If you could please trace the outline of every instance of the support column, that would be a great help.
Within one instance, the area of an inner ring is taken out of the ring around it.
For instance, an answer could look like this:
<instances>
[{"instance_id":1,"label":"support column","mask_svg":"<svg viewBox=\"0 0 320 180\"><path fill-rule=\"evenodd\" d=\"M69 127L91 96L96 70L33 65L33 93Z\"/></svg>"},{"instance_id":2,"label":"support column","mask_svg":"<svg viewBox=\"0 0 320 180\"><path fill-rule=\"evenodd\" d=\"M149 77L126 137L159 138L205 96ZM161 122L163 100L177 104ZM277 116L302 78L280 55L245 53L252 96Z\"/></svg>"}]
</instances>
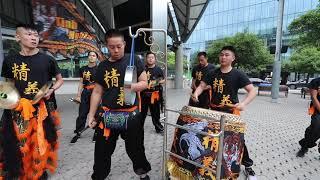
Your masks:
<instances>
[{"instance_id":1,"label":"support column","mask_svg":"<svg viewBox=\"0 0 320 180\"><path fill-rule=\"evenodd\" d=\"M2 29L1 22L1 15L0 17L0 73L1 73L3 61L4 59L3 45L2 42L2 34L1 27ZM2 80L2 77L0 77L0 80Z\"/></svg>"},{"instance_id":2,"label":"support column","mask_svg":"<svg viewBox=\"0 0 320 180\"><path fill-rule=\"evenodd\" d=\"M176 54L175 59L175 89L183 89L183 46L181 43L178 47L178 48L175 54Z\"/></svg>"},{"instance_id":3,"label":"support column","mask_svg":"<svg viewBox=\"0 0 320 180\"><path fill-rule=\"evenodd\" d=\"M167 19L168 13L167 9L168 9L167 1L165 0L151 0L150 8L151 12L151 28L156 29L163 29L167 30ZM168 37L164 37L163 33L159 32L152 32L152 37L154 38L154 42L160 47L153 46L152 49L152 51L156 51L156 52L160 51L164 53L165 53L167 44L166 43L166 38ZM164 67L164 63L165 61L162 57L161 59L159 55L157 52L158 64L162 67Z\"/></svg>"}]
</instances>

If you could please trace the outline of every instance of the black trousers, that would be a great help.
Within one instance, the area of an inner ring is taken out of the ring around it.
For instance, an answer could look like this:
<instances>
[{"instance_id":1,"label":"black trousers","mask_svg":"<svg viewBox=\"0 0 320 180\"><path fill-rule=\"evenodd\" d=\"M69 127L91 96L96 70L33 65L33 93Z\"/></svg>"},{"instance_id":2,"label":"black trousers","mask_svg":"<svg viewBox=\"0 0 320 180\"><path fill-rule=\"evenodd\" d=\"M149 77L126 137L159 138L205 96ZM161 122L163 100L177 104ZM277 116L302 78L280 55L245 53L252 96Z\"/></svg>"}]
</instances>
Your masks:
<instances>
[{"instance_id":1,"label":"black trousers","mask_svg":"<svg viewBox=\"0 0 320 180\"><path fill-rule=\"evenodd\" d=\"M152 121L154 126L157 132L158 131L163 130L163 127L161 123L160 122L160 101L155 101L154 104L151 104L151 95L143 93L141 96L142 100L141 108L141 112L143 124L144 124L147 115L148 109L149 107L150 109L151 114L152 118Z\"/></svg>"},{"instance_id":2,"label":"black trousers","mask_svg":"<svg viewBox=\"0 0 320 180\"><path fill-rule=\"evenodd\" d=\"M89 114L90 104L90 100L92 92L92 90L88 90L84 88L81 94L81 102L79 106L79 115L76 120L76 128L74 132L75 133L79 133L85 128L88 112Z\"/></svg>"},{"instance_id":3,"label":"black trousers","mask_svg":"<svg viewBox=\"0 0 320 180\"><path fill-rule=\"evenodd\" d=\"M245 167L249 167L253 165L253 161L249 156L249 155L245 142L244 143L244 150L242 159L241 164L245 166Z\"/></svg>"},{"instance_id":4,"label":"black trousers","mask_svg":"<svg viewBox=\"0 0 320 180\"><path fill-rule=\"evenodd\" d=\"M316 142L320 137L320 113L316 113L316 114L311 116L311 122L310 126L306 128L304 138L299 141L299 145L300 144L302 148L311 148L315 146L316 146Z\"/></svg>"},{"instance_id":5,"label":"black trousers","mask_svg":"<svg viewBox=\"0 0 320 180\"><path fill-rule=\"evenodd\" d=\"M190 106L202 108L209 109L210 99L209 90L207 90L200 94L198 98L199 102L194 102L190 97L189 103L188 105ZM195 91L191 92L194 93L194 92Z\"/></svg>"},{"instance_id":6,"label":"black trousers","mask_svg":"<svg viewBox=\"0 0 320 180\"><path fill-rule=\"evenodd\" d=\"M144 174L150 171L151 169L150 163L147 160L145 154L145 150L143 142L144 137L144 133L141 118L141 114L139 113L133 118L128 121L128 128L126 131L112 130L111 131L110 135L107 140L103 135L103 130L99 128L96 128L97 135L95 144L94 159L93 173L91 177L95 180L103 180L109 175L111 168L111 157L115 149L117 140L120 135L123 140L124 138L126 151L133 164L134 172L138 175Z\"/></svg>"}]
</instances>

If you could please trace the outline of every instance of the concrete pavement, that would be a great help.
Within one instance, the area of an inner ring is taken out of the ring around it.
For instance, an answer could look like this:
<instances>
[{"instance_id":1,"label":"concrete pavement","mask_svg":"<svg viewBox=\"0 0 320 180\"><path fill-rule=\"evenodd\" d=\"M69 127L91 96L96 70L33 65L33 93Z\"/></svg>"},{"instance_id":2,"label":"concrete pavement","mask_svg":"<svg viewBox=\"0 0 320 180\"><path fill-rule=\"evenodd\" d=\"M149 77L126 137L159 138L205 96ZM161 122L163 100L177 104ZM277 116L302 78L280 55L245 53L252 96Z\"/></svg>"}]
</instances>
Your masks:
<instances>
[{"instance_id":1,"label":"concrete pavement","mask_svg":"<svg viewBox=\"0 0 320 180\"><path fill-rule=\"evenodd\" d=\"M259 180L270 179L283 179L287 180L298 179L310 179L315 180L320 179L320 163L319 154L315 148L309 150L304 158L296 158L295 155L299 148L298 141L303 137L304 131L310 122L310 118L307 114L308 99L302 99L298 94L289 94L289 98L280 98L278 103L271 103L270 97L265 95L259 96L252 102L242 114L243 119L247 122L247 132L245 136L250 155L254 162L254 169L256 172ZM61 143L59 153L59 166L56 173L49 178L59 180L65 179L86 180L90 178L92 172L94 143L90 142L94 131L90 130L85 131L77 143L73 144L69 143L74 134L73 132L77 115L77 105L68 101L67 99L73 95L58 95L58 103L62 118ZM152 170L150 173L151 179L156 180L161 179L162 141L163 137L155 132L150 116L148 117L145 126L145 141L146 155L152 166ZM131 162L126 154L123 140L119 138L117 146L112 159L112 170L109 179L116 180L139 179L133 172ZM188 102L188 90L169 90L168 97L168 105L170 108L179 109ZM169 122L176 122L177 118L177 114L169 113ZM168 145L172 143L173 128L169 128L169 136ZM244 179L243 174L239 179ZM245 96L241 94L240 99Z\"/></svg>"}]
</instances>

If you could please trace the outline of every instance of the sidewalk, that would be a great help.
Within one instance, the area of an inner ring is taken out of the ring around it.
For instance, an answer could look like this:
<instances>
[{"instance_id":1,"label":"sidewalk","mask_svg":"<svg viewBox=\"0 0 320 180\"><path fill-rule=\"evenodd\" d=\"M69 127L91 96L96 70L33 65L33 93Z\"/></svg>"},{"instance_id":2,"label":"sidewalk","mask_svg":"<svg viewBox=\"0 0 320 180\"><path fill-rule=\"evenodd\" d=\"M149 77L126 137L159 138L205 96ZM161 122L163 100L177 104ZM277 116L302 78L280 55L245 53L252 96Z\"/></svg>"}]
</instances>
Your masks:
<instances>
[{"instance_id":1,"label":"sidewalk","mask_svg":"<svg viewBox=\"0 0 320 180\"><path fill-rule=\"evenodd\" d=\"M289 180L296 179L308 179L315 180L319 179L320 167L319 154L315 148L311 149L304 158L296 158L295 155L299 148L298 141L303 137L304 131L310 122L310 118L307 114L307 108L309 100L300 98L300 96L295 94L289 94L289 98L280 98L278 103L271 103L271 98L265 95L259 96L248 106L246 111L242 113L242 117L247 123L246 142L251 157L254 161L254 168L258 176L258 180L273 179ZM79 180L86 180L90 178L92 172L94 143L90 142L94 131L88 129L76 144L71 145L69 142L73 136L73 132L77 113L77 105L67 101L71 95L58 95L59 108L62 116L62 132L59 161L59 166L55 175L51 176L51 179L61 180L62 179L68 180L72 179ZM152 168L150 175L152 180L161 180L162 142L163 137L155 132L150 117L147 118L145 126L145 145L147 157L151 164ZM112 169L109 178L114 180L140 179L133 173L131 161L126 154L123 140L120 137L112 159ZM175 109L179 109L188 102L189 90L169 90L168 97L168 107ZM177 115L169 112L169 121L175 123L177 119ZM173 128L169 128L169 138L168 143L172 144ZM238 179L244 179L243 175Z\"/></svg>"}]
</instances>

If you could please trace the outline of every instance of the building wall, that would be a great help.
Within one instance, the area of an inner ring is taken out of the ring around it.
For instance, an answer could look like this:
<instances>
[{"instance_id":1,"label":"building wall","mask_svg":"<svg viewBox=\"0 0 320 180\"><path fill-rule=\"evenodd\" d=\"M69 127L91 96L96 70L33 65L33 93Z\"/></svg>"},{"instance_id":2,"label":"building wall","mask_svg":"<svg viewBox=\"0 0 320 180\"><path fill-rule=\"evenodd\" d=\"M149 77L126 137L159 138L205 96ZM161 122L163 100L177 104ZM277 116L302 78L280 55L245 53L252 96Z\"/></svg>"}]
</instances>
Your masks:
<instances>
[{"instance_id":1,"label":"building wall","mask_svg":"<svg viewBox=\"0 0 320 180\"><path fill-rule=\"evenodd\" d=\"M206 50L209 44L214 40L234 35L238 32L242 32L246 31L256 33L267 41L265 42L275 41L277 18L278 4L278 0L211 0L200 21L185 46L192 48L192 52L201 51ZM284 40L288 40L290 37L287 28L291 21L303 14L307 11L315 8L318 4L318 0L285 0L284 19L284 25L283 29L284 33ZM290 54L290 48L287 54Z\"/></svg>"}]
</instances>

